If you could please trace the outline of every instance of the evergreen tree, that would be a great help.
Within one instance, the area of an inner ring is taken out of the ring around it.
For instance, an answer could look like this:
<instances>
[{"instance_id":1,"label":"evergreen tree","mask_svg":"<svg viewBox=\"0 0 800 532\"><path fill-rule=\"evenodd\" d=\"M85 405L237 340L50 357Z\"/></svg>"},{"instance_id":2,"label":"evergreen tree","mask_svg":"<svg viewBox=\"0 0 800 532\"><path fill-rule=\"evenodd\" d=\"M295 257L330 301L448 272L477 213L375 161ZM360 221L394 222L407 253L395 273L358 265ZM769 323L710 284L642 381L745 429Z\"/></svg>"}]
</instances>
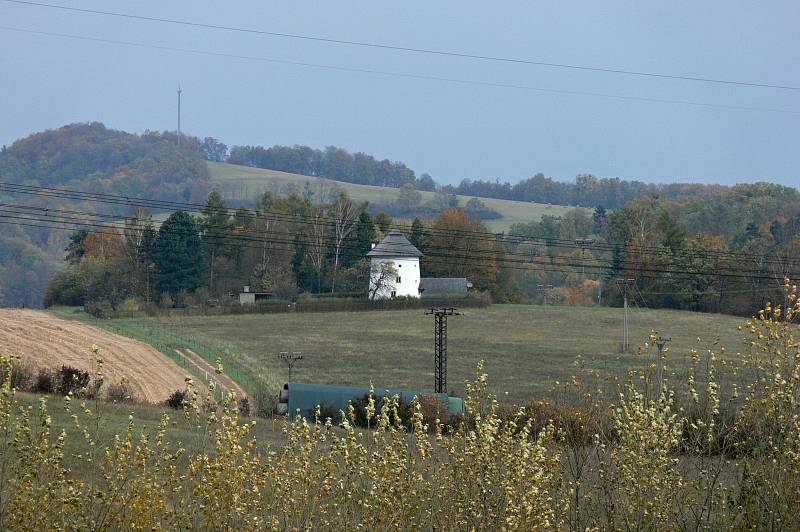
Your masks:
<instances>
[{"instance_id":1,"label":"evergreen tree","mask_svg":"<svg viewBox=\"0 0 800 532\"><path fill-rule=\"evenodd\" d=\"M423 224L419 218L415 217L412 223L411 229L408 240L419 250L424 253L425 241L425 229Z\"/></svg>"},{"instance_id":2,"label":"evergreen tree","mask_svg":"<svg viewBox=\"0 0 800 532\"><path fill-rule=\"evenodd\" d=\"M606 224L607 220L607 211L602 205L598 205L595 209L592 218L594 229L594 233L598 234L602 232Z\"/></svg>"},{"instance_id":3,"label":"evergreen tree","mask_svg":"<svg viewBox=\"0 0 800 532\"><path fill-rule=\"evenodd\" d=\"M184 211L177 211L168 217L159 229L153 250L153 257L156 267L156 285L160 291L175 294L183 290L191 292L197 289L201 284L201 276L203 272L203 258L198 227L193 217Z\"/></svg>"},{"instance_id":4,"label":"evergreen tree","mask_svg":"<svg viewBox=\"0 0 800 532\"><path fill-rule=\"evenodd\" d=\"M69 242L65 250L67 253L65 261L71 264L77 264L83 257L86 251L85 244L86 239L89 234L88 229L80 229L69 235Z\"/></svg>"},{"instance_id":5,"label":"evergreen tree","mask_svg":"<svg viewBox=\"0 0 800 532\"><path fill-rule=\"evenodd\" d=\"M375 225L371 216L366 210L362 210L358 218L355 236L348 248L344 260L344 266L351 267L360 261L366 258L366 254L370 251L372 243L376 238Z\"/></svg>"},{"instance_id":6,"label":"evergreen tree","mask_svg":"<svg viewBox=\"0 0 800 532\"><path fill-rule=\"evenodd\" d=\"M208 196L206 205L203 209L200 227L202 234L202 246L205 262L209 275L208 283L209 291L213 293L214 289L214 277L216 262L219 257L225 253L225 248L231 228L230 217L225 201L220 192L214 189Z\"/></svg>"},{"instance_id":7,"label":"evergreen tree","mask_svg":"<svg viewBox=\"0 0 800 532\"><path fill-rule=\"evenodd\" d=\"M659 229L662 234L662 241L663 245L673 250L675 250L682 245L687 236L687 231L667 210L663 210L660 215L657 224Z\"/></svg>"},{"instance_id":8,"label":"evergreen tree","mask_svg":"<svg viewBox=\"0 0 800 532\"><path fill-rule=\"evenodd\" d=\"M377 213L373 218L374 223L382 234L387 233L393 222L393 221L390 215L383 211Z\"/></svg>"}]
</instances>

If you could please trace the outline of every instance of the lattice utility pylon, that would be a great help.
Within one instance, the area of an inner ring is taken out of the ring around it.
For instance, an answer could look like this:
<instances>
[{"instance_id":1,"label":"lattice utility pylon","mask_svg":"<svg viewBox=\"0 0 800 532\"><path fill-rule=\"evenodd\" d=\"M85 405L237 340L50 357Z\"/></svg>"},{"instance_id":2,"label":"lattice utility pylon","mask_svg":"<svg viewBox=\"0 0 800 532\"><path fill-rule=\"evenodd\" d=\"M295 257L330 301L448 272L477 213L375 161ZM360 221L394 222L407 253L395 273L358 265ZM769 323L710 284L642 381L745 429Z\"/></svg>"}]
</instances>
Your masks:
<instances>
[{"instance_id":1,"label":"lattice utility pylon","mask_svg":"<svg viewBox=\"0 0 800 532\"><path fill-rule=\"evenodd\" d=\"M434 347L435 393L447 393L447 317L460 315L455 308L430 308L425 314L434 316Z\"/></svg>"}]
</instances>

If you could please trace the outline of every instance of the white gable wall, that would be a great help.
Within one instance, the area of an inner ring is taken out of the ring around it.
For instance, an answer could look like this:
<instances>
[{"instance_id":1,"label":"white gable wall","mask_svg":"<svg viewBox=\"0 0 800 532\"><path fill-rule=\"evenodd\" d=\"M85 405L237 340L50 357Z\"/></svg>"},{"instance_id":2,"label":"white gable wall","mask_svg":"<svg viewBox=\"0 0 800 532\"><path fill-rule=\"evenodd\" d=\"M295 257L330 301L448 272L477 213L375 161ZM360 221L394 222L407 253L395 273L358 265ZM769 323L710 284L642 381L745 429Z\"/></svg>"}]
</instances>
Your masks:
<instances>
[{"instance_id":1,"label":"white gable wall","mask_svg":"<svg viewBox=\"0 0 800 532\"><path fill-rule=\"evenodd\" d=\"M391 265L395 272L394 276L386 279L375 293L373 299L387 299L393 297L392 291L395 297L420 297L419 290L420 276L419 259L415 257L391 258L371 258L371 270L369 292L371 298L381 274L381 264Z\"/></svg>"}]
</instances>

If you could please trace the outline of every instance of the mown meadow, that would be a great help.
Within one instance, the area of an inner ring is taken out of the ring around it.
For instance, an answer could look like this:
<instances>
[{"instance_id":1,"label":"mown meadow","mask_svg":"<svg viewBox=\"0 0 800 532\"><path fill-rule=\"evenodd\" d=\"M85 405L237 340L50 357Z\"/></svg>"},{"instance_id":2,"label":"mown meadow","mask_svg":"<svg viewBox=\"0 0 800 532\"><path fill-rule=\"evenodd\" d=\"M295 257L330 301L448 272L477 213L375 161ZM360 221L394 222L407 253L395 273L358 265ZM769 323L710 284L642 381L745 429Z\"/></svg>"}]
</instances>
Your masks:
<instances>
[{"instance_id":1,"label":"mown meadow","mask_svg":"<svg viewBox=\"0 0 800 532\"><path fill-rule=\"evenodd\" d=\"M269 314L141 318L91 321L97 325L114 327L115 331L140 339L157 338L162 345L186 340L199 347L211 362L220 356L230 373L254 395L262 388L274 395L287 378L287 370L275 355L282 351L301 351L305 357L293 370L293 381L348 385L429 391L433 388L433 319L421 310L400 311ZM448 383L453 392L462 396L466 379L471 378L477 363L482 360L502 401L520 403L547 393L558 382L565 383L573 373L578 356L585 366L619 378L629 369L642 368L654 362L654 354L621 353L622 309L598 307L570 307L515 305L494 305L489 308L463 309L463 315L448 320ZM654 330L671 340L672 353L681 353L680 367L684 366L683 353L708 347L718 338L732 356L743 348L737 329L745 320L736 317L668 310L631 309L630 338L633 346L643 343ZM55 309L58 317L92 319L74 309Z\"/></svg>"}]
</instances>

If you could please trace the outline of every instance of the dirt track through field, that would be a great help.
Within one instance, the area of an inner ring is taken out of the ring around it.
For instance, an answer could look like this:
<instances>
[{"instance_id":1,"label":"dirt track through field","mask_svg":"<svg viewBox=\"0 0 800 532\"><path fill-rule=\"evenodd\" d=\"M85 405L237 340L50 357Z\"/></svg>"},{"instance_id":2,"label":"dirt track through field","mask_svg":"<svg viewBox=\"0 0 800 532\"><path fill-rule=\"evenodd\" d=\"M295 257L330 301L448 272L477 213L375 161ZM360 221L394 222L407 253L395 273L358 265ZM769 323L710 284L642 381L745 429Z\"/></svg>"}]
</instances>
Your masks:
<instances>
[{"instance_id":1,"label":"dirt track through field","mask_svg":"<svg viewBox=\"0 0 800 532\"><path fill-rule=\"evenodd\" d=\"M137 399L155 403L162 402L176 389L184 389L187 371L151 346L80 322L60 319L41 311L10 309L0 309L0 353L7 355L17 355L25 362L37 368L59 368L63 365L70 365L93 373L96 369L95 357L92 352L93 344L99 347L98 356L104 360L105 383L118 382L124 377L128 380Z\"/></svg>"},{"instance_id":2,"label":"dirt track through field","mask_svg":"<svg viewBox=\"0 0 800 532\"><path fill-rule=\"evenodd\" d=\"M244 388L231 378L225 374L216 374L216 367L188 348L175 346L174 349L190 364L198 370L205 373L209 378L214 380L223 389L228 392L232 391L236 393L237 399L247 398L250 403L254 404Z\"/></svg>"}]
</instances>

